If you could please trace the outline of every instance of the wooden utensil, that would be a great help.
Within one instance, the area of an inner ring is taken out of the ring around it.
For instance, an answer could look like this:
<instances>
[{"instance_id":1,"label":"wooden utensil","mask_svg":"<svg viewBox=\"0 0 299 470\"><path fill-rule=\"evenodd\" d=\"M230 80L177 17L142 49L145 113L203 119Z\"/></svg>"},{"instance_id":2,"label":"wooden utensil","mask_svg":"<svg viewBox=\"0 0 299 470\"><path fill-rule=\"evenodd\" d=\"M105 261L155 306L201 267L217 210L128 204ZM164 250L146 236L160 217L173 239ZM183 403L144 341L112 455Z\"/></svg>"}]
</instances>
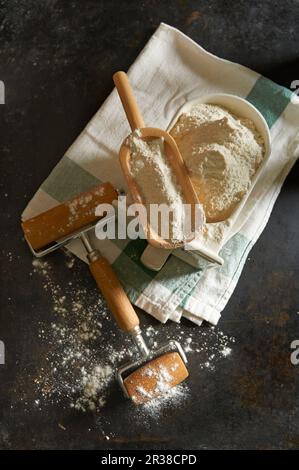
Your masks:
<instances>
[{"instance_id":1,"label":"wooden utensil","mask_svg":"<svg viewBox=\"0 0 299 470\"><path fill-rule=\"evenodd\" d=\"M193 235L191 239L179 241L175 241L163 238L150 226L149 221L144 228L146 232L148 241L151 245L161 248L170 249L176 248L190 242L195 236L195 231L199 229L196 225L196 221L201 219L198 216L201 208L183 159L175 142L171 135L165 131L157 128L145 127L143 119L135 98L126 73L121 71L113 74L113 79L130 125L132 132L139 130L140 137L147 141L151 139L162 139L164 143L164 149L167 162L171 168L181 189L185 203L190 205L190 226ZM127 182L129 190L134 201L136 203L145 205L146 201L144 201L139 187L136 183L131 173L130 168L131 150L128 144L128 139L125 139L120 149L119 155L121 167ZM202 213L202 219L205 218Z\"/></svg>"}]
</instances>

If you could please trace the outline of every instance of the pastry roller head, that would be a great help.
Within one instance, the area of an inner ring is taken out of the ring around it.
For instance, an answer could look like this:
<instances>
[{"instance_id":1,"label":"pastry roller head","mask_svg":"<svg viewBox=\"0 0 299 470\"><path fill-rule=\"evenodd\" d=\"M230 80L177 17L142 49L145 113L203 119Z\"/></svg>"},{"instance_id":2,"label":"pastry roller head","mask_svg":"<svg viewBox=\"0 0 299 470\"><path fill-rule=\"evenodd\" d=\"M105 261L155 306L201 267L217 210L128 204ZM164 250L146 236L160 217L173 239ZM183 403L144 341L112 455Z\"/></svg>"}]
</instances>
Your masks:
<instances>
[{"instance_id":1,"label":"pastry roller head","mask_svg":"<svg viewBox=\"0 0 299 470\"><path fill-rule=\"evenodd\" d=\"M117 373L118 380L122 388L125 395L129 398L137 405L143 404L168 393L171 389L185 380L189 374L186 366L187 359L181 345L176 341L172 340L157 350L148 352L143 361L138 361L127 364L120 368Z\"/></svg>"},{"instance_id":2,"label":"pastry roller head","mask_svg":"<svg viewBox=\"0 0 299 470\"><path fill-rule=\"evenodd\" d=\"M105 183L91 189L87 192L82 193L72 199L61 204L28 220L22 222L22 228L27 242L31 250L36 257L42 257L59 248L65 245L70 241L81 236L81 234L91 230L100 219L95 214L96 207L100 204L110 204L119 197L117 192L110 183Z\"/></svg>"}]
</instances>

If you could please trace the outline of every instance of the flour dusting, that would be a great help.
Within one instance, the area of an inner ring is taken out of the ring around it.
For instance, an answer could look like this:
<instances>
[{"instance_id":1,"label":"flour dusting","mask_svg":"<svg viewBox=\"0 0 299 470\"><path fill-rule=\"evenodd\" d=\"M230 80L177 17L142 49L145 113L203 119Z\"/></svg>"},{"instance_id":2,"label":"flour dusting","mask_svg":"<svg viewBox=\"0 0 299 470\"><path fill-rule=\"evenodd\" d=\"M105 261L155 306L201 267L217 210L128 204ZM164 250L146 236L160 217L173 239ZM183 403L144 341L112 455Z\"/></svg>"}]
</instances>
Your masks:
<instances>
[{"instance_id":1,"label":"flour dusting","mask_svg":"<svg viewBox=\"0 0 299 470\"><path fill-rule=\"evenodd\" d=\"M148 415L155 418L159 417L159 416L165 408L171 408L179 406L183 406L189 396L189 391L188 387L186 383L181 384L167 390L160 396L149 401L142 405L142 409L140 412L143 416Z\"/></svg>"},{"instance_id":2,"label":"flour dusting","mask_svg":"<svg viewBox=\"0 0 299 470\"><path fill-rule=\"evenodd\" d=\"M135 359L135 351L131 339L119 332L102 298L95 292L94 296L85 288L80 287L74 280L69 282L68 288L63 291L57 282L50 261L37 259L33 261L33 275L39 276L52 305L52 309L49 313L50 323L37 325L38 335L43 347L42 353L37 360L37 368L35 376L30 379L34 383L35 391L32 404L39 409L53 403L59 403L61 407L73 409L82 412L94 412L102 414L110 398L112 386L117 386L115 379L115 372L120 365ZM173 338L180 342L189 356L191 370L194 365L191 358L196 356L195 366L212 374L220 363L231 355L234 338L229 337L217 328L186 328L182 325L174 324L167 328L162 324L144 326L144 334L149 346L154 349ZM169 371L160 370L157 386L163 393L162 397L154 398L145 404L132 407L132 414L143 422L147 415L151 420L159 416L164 409L180 406L187 402L190 396L188 380L175 387L169 387ZM65 267L70 266L71 255L66 255L65 260ZM128 406L130 402L124 399L123 406ZM119 400L122 400L121 390L119 388ZM72 274L75 264L71 263Z\"/></svg>"}]
</instances>

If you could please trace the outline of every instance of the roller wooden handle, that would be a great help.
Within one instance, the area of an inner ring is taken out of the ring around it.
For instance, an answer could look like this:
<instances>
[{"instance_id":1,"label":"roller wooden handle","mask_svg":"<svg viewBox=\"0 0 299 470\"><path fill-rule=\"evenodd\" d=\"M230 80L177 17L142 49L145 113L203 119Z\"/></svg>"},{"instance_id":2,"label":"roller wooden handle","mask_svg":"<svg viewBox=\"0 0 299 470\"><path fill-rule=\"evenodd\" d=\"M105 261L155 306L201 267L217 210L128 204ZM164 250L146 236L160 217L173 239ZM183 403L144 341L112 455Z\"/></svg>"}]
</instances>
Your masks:
<instances>
[{"instance_id":1,"label":"roller wooden handle","mask_svg":"<svg viewBox=\"0 0 299 470\"><path fill-rule=\"evenodd\" d=\"M116 87L124 109L128 120L132 130L133 131L138 128L142 128L145 127L144 121L135 98L126 73L122 71L118 71L113 76L113 80Z\"/></svg>"},{"instance_id":2,"label":"roller wooden handle","mask_svg":"<svg viewBox=\"0 0 299 470\"><path fill-rule=\"evenodd\" d=\"M108 261L103 257L97 258L97 260L90 262L90 270L97 284L116 320L120 328L124 331L128 332L139 325L139 319L128 298L121 284Z\"/></svg>"}]
</instances>

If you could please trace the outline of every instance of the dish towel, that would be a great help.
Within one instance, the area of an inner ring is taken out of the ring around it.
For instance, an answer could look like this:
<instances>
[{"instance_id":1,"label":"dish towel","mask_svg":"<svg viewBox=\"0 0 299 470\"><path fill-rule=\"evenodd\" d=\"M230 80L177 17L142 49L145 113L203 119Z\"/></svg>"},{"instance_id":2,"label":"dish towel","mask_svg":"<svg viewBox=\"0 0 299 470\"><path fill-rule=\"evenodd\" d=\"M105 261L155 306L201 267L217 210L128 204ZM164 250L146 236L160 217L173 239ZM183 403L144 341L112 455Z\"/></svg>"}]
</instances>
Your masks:
<instances>
[{"instance_id":1,"label":"dish towel","mask_svg":"<svg viewBox=\"0 0 299 470\"><path fill-rule=\"evenodd\" d=\"M128 72L129 77L146 123L149 125L166 129L178 110L186 101L217 92L234 94L247 99L263 114L271 130L272 154L250 196L251 206L250 216L240 222L237 231L225 244L219 254L226 260L221 268L203 261L196 267L172 254L159 272L151 271L142 265L140 257L147 244L145 240L92 240L112 264L132 302L164 323L169 319L177 321L183 316L200 325L205 320L215 325L236 286L249 252L265 227L284 180L299 154L299 99L289 91L243 66L219 58L209 53L178 30L165 24L161 24L146 45ZM118 149L130 130L115 89L41 186L23 213L23 219L32 217L102 182L109 181L117 188L127 189L118 160ZM69 243L68 248L78 256L87 261L79 241Z\"/></svg>"}]
</instances>

